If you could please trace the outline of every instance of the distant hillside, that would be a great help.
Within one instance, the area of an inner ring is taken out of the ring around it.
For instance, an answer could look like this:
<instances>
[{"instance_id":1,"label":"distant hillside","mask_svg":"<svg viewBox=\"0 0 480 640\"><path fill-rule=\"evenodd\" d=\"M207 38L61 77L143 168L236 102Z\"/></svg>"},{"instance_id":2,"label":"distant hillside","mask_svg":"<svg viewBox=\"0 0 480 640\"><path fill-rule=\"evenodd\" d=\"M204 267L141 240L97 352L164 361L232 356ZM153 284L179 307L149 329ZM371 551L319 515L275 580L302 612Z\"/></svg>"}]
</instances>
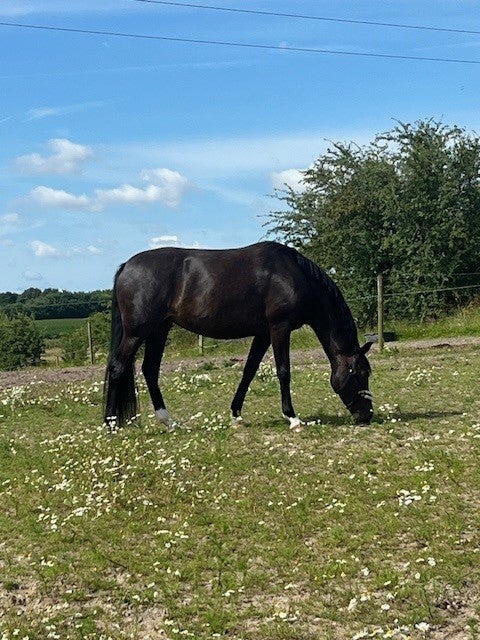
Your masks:
<instances>
[{"instance_id":1,"label":"distant hillside","mask_svg":"<svg viewBox=\"0 0 480 640\"><path fill-rule=\"evenodd\" d=\"M30 288L19 294L10 292L0 293L0 311L10 316L18 312L30 314L36 319L83 318L97 312L107 311L110 309L111 295L111 290L99 290L91 292L72 292L55 289L49 289L41 290L37 288Z\"/></svg>"}]
</instances>

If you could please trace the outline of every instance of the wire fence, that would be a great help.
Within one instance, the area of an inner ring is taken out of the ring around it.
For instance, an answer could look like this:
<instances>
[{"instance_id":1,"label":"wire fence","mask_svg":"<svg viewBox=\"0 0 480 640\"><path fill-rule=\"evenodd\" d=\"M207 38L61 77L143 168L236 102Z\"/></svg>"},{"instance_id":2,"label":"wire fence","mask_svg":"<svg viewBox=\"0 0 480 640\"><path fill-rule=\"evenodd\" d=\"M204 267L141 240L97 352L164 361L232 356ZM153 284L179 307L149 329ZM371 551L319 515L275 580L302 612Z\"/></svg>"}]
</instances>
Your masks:
<instances>
[{"instance_id":1,"label":"wire fence","mask_svg":"<svg viewBox=\"0 0 480 640\"><path fill-rule=\"evenodd\" d=\"M36 299L29 299L0 306L0 312L8 308L44 316L49 311L47 319L60 319L56 311L63 310L65 314L64 318L75 317L86 320L87 329L86 335L88 358L89 362L94 363L95 348L93 343L91 323L88 318L93 313L110 313L111 307L111 302L106 300L69 300L50 303ZM469 284L464 284L417 289L408 289L401 291L389 291L385 284L383 277L380 273L377 277L376 292L362 296L353 296L348 298L348 303L353 304L368 301L377 307L377 335L373 334L378 341L379 349L382 350L384 345L385 307L390 300L421 295L436 294L480 290L480 282ZM480 272L467 272L454 274L454 278L480 278ZM204 342L202 336L198 336L198 346L200 355L204 353ZM82 309L82 315L75 315L78 309ZM397 282L396 289L400 288Z\"/></svg>"}]
</instances>

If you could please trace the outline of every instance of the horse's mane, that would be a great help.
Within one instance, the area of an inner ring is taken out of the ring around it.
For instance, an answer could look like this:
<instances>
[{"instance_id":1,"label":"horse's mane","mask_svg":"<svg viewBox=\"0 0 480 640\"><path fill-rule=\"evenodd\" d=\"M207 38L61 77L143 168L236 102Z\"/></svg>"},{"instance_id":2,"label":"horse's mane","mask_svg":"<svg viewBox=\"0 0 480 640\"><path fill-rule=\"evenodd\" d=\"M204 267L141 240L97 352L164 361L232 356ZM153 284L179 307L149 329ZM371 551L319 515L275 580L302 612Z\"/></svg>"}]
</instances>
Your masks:
<instances>
[{"instance_id":1,"label":"horse's mane","mask_svg":"<svg viewBox=\"0 0 480 640\"><path fill-rule=\"evenodd\" d=\"M333 302L333 306L337 309L341 326L345 333L352 334L356 337L357 333L357 329L351 312L340 289L330 276L326 272L326 271L297 251L293 249L296 261L298 265L304 274L318 282Z\"/></svg>"}]
</instances>

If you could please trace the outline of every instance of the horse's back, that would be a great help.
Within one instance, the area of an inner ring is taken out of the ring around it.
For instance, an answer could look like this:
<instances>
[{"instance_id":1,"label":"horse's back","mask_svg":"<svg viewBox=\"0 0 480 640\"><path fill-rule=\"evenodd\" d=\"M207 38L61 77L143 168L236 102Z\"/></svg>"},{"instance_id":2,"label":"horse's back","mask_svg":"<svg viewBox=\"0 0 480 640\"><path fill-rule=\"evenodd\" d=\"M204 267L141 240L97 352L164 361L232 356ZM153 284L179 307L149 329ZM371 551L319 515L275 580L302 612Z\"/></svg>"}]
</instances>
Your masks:
<instances>
[{"instance_id":1,"label":"horse's back","mask_svg":"<svg viewBox=\"0 0 480 640\"><path fill-rule=\"evenodd\" d=\"M161 248L136 254L126 263L117 283L117 292L124 297L125 302L138 317L137 322L145 315L163 316L190 330L214 337L239 337L256 334L263 331L282 314L292 319L296 325L302 324L300 308L302 300L306 293L305 278L295 259L296 252L280 244L272 242L263 242L241 248L220 250L173 248Z\"/></svg>"}]
</instances>

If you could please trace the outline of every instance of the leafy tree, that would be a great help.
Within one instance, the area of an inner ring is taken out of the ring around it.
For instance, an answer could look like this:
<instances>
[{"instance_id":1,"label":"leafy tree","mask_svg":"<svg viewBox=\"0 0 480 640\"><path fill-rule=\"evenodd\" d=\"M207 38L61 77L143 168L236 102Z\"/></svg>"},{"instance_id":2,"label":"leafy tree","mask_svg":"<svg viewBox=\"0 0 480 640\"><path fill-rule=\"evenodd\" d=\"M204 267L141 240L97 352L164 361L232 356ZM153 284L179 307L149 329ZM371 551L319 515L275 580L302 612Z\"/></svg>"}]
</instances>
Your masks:
<instances>
[{"instance_id":1,"label":"leafy tree","mask_svg":"<svg viewBox=\"0 0 480 640\"><path fill-rule=\"evenodd\" d=\"M27 289L23 292L23 293L19 295L18 300L21 301L29 300L37 298L40 296L42 292L39 288L31 287Z\"/></svg>"},{"instance_id":2,"label":"leafy tree","mask_svg":"<svg viewBox=\"0 0 480 640\"><path fill-rule=\"evenodd\" d=\"M44 347L43 340L35 323L32 317L24 314L19 314L9 319L5 314L0 313L0 369L5 370L13 370L30 365L34 365L39 363Z\"/></svg>"},{"instance_id":3,"label":"leafy tree","mask_svg":"<svg viewBox=\"0 0 480 640\"><path fill-rule=\"evenodd\" d=\"M18 294L10 292L3 292L5 293L0 293L0 308L8 305L13 304L17 301L18 297Z\"/></svg>"},{"instance_id":4,"label":"leafy tree","mask_svg":"<svg viewBox=\"0 0 480 640\"><path fill-rule=\"evenodd\" d=\"M87 363L89 359L88 349L89 347L88 343L87 320L78 329L70 334L63 337L62 342L62 357L65 362L75 365L82 365ZM96 313L88 319L91 327L92 343L96 362L106 362L110 344L110 313Z\"/></svg>"},{"instance_id":5,"label":"leafy tree","mask_svg":"<svg viewBox=\"0 0 480 640\"><path fill-rule=\"evenodd\" d=\"M428 120L413 125L400 123L391 131L377 136L367 147L336 143L304 173L304 190L299 192L289 188L275 195L287 205L284 210L272 212L267 223L270 234L294 245L331 272L345 293L360 322L367 324L375 321L375 277L379 272L385 275L387 298L387 312L390 317L423 317L437 314L473 294L473 289L462 297L446 289L466 283L461 274L478 271L480 254L480 139L457 127L450 127Z\"/></svg>"}]
</instances>

